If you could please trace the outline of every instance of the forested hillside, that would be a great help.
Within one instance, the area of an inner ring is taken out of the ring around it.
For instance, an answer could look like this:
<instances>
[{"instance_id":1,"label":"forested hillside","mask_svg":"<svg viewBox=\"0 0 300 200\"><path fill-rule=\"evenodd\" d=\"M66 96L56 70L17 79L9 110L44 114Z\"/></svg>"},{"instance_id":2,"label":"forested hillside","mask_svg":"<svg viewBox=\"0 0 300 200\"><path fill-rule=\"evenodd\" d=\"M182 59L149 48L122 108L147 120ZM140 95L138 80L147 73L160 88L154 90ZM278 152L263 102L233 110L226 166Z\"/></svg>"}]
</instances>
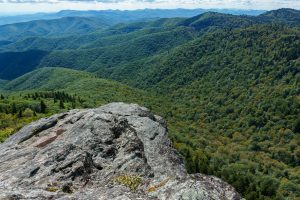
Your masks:
<instances>
[{"instance_id":1,"label":"forested hillside","mask_svg":"<svg viewBox=\"0 0 300 200\"><path fill-rule=\"evenodd\" d=\"M272 21L277 22L285 23L286 24L297 25L299 26L300 19L299 12L298 10L288 9L281 9L277 10L271 11L265 13L261 15L262 18L266 18Z\"/></svg>"},{"instance_id":2,"label":"forested hillside","mask_svg":"<svg viewBox=\"0 0 300 200\"><path fill-rule=\"evenodd\" d=\"M0 55L0 97L1 116L7 120L1 124L0 130L3 138L12 133L26 123L32 120L71 108L93 107L114 101L134 102L146 106L167 119L170 136L175 147L185 156L188 172L198 172L215 175L230 183L248 200L267 200L271 199L286 200L295 200L300 198L300 56L300 10L281 9L256 16L238 16L209 12L190 18L181 18L163 19L115 25L95 32L54 37L32 37L10 43L3 43ZM42 112L43 102L47 108Z\"/></svg>"},{"instance_id":3,"label":"forested hillside","mask_svg":"<svg viewBox=\"0 0 300 200\"><path fill-rule=\"evenodd\" d=\"M18 77L35 69L39 64L41 60L47 53L47 52L39 50L28 50L30 51L18 52L12 52L0 53L0 61L1 65L0 74L0 79L3 79L10 80Z\"/></svg>"},{"instance_id":4,"label":"forested hillside","mask_svg":"<svg viewBox=\"0 0 300 200\"><path fill-rule=\"evenodd\" d=\"M27 37L42 36L58 36L62 34L86 33L99 29L108 27L109 22L107 21L96 18L91 18L69 17L64 18L49 20L39 20L14 24L4 25L0 26L0 40L14 41L22 39Z\"/></svg>"},{"instance_id":5,"label":"forested hillside","mask_svg":"<svg viewBox=\"0 0 300 200\"><path fill-rule=\"evenodd\" d=\"M2 141L8 136L19 129L25 124L42 117L48 116L57 113L76 108L86 108L99 106L111 102L120 102L137 103L149 107L154 106L157 108L161 105L168 105L167 100L147 92L137 89L132 88L116 82L98 78L94 75L89 73L73 70L61 68L42 68L33 71L27 74L9 82L0 80L0 114L1 118L0 125L0 141ZM168 111L167 106L163 110Z\"/></svg>"}]
</instances>

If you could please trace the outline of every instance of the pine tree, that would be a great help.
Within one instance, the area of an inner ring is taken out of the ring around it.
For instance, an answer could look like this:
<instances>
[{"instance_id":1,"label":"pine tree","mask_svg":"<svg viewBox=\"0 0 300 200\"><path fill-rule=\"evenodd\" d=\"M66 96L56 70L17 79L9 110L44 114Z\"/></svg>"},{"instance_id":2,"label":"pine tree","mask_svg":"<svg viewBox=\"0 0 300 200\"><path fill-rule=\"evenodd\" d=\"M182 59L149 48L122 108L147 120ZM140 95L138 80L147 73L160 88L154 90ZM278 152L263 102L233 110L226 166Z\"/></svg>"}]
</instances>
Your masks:
<instances>
[{"instance_id":1,"label":"pine tree","mask_svg":"<svg viewBox=\"0 0 300 200\"><path fill-rule=\"evenodd\" d=\"M59 108L60 107L62 109L64 109L65 108L64 104L62 100L60 100Z\"/></svg>"},{"instance_id":2,"label":"pine tree","mask_svg":"<svg viewBox=\"0 0 300 200\"><path fill-rule=\"evenodd\" d=\"M46 113L47 106L46 105L44 101L42 100L41 99L40 104L41 113Z\"/></svg>"},{"instance_id":3,"label":"pine tree","mask_svg":"<svg viewBox=\"0 0 300 200\"><path fill-rule=\"evenodd\" d=\"M17 117L18 118L22 118L23 116L22 110L19 110Z\"/></svg>"},{"instance_id":4,"label":"pine tree","mask_svg":"<svg viewBox=\"0 0 300 200\"><path fill-rule=\"evenodd\" d=\"M12 106L12 114L16 114L17 112L17 108L15 103L13 103Z\"/></svg>"}]
</instances>

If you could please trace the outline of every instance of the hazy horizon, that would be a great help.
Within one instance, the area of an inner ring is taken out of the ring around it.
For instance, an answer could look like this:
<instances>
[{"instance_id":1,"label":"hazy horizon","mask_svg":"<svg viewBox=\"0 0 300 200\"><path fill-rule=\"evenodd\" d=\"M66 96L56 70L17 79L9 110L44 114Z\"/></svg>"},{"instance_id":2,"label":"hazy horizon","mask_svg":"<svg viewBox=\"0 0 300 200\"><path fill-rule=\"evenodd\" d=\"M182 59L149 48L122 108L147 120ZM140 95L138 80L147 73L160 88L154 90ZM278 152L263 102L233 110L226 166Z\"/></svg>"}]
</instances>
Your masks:
<instances>
[{"instance_id":1,"label":"hazy horizon","mask_svg":"<svg viewBox=\"0 0 300 200\"><path fill-rule=\"evenodd\" d=\"M177 7L179 8L150 8L132 9L90 9L85 10L75 9L65 9L54 11L50 11L24 12L18 12L4 13L0 13L1 18L2 17L6 17L21 15L27 15L44 14L48 14L61 12L66 11L129 11L156 10L175 10L179 9L186 10L195 10L199 9L208 10L219 10L238 11L243 11L241 10L248 11L270 11L267 9L247 9L229 8L187 8Z\"/></svg>"},{"instance_id":2,"label":"hazy horizon","mask_svg":"<svg viewBox=\"0 0 300 200\"><path fill-rule=\"evenodd\" d=\"M57 12L63 10L128 10L151 9L176 9L180 8L187 9L228 9L251 10L272 10L282 8L287 8L300 9L300 1L296 0L260 0L262 1L254 0L177 0L173 1L169 0L95 0L97 1L89 0L20 0L0 0L0 14L1 16L25 14Z\"/></svg>"}]
</instances>

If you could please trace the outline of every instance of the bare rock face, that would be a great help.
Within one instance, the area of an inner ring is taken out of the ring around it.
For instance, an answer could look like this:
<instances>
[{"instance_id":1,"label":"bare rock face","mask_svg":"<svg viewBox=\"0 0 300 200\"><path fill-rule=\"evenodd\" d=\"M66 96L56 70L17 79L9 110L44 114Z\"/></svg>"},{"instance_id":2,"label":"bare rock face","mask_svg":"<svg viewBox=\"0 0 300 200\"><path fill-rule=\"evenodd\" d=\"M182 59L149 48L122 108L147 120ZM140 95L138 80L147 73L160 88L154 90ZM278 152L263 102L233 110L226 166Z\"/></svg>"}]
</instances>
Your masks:
<instances>
[{"instance_id":1,"label":"bare rock face","mask_svg":"<svg viewBox=\"0 0 300 200\"><path fill-rule=\"evenodd\" d=\"M208 200L212 199L219 200L237 200L241 198L234 188L215 177L198 174L194 175L188 175L184 167L183 160L172 147L167 135L167 126L161 117L154 115L147 109L134 104L112 103L96 109L80 110L74 110L34 122L22 129L0 145L0 199L14 200L23 199L34 199L38 200L55 199L67 200L76 199L122 200L139 199L153 200L157 199L166 200L172 199L177 200Z\"/></svg>"}]
</instances>

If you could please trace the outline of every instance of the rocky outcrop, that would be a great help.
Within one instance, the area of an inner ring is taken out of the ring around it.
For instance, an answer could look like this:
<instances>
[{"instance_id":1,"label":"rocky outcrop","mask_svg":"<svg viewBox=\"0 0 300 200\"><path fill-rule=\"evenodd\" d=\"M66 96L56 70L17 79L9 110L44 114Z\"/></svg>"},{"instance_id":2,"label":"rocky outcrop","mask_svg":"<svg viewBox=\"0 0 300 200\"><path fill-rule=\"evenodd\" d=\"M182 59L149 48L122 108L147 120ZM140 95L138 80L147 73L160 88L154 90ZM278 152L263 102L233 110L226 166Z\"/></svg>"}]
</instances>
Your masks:
<instances>
[{"instance_id":1,"label":"rocky outcrop","mask_svg":"<svg viewBox=\"0 0 300 200\"><path fill-rule=\"evenodd\" d=\"M172 147L167 135L167 126L162 118L153 114L147 109L134 104L112 103L96 109L80 110L74 110L34 122L20 130L0 146L0 199L10 199L14 200L21 199L59 199L63 200L72 199L86 199L91 200L95 199L106 200L117 199L121 200L134 199L151 199L198 200L203 199L233 200L241 199L240 195L229 185L215 177L198 174L194 175L188 175L184 167L183 160Z\"/></svg>"}]
</instances>

